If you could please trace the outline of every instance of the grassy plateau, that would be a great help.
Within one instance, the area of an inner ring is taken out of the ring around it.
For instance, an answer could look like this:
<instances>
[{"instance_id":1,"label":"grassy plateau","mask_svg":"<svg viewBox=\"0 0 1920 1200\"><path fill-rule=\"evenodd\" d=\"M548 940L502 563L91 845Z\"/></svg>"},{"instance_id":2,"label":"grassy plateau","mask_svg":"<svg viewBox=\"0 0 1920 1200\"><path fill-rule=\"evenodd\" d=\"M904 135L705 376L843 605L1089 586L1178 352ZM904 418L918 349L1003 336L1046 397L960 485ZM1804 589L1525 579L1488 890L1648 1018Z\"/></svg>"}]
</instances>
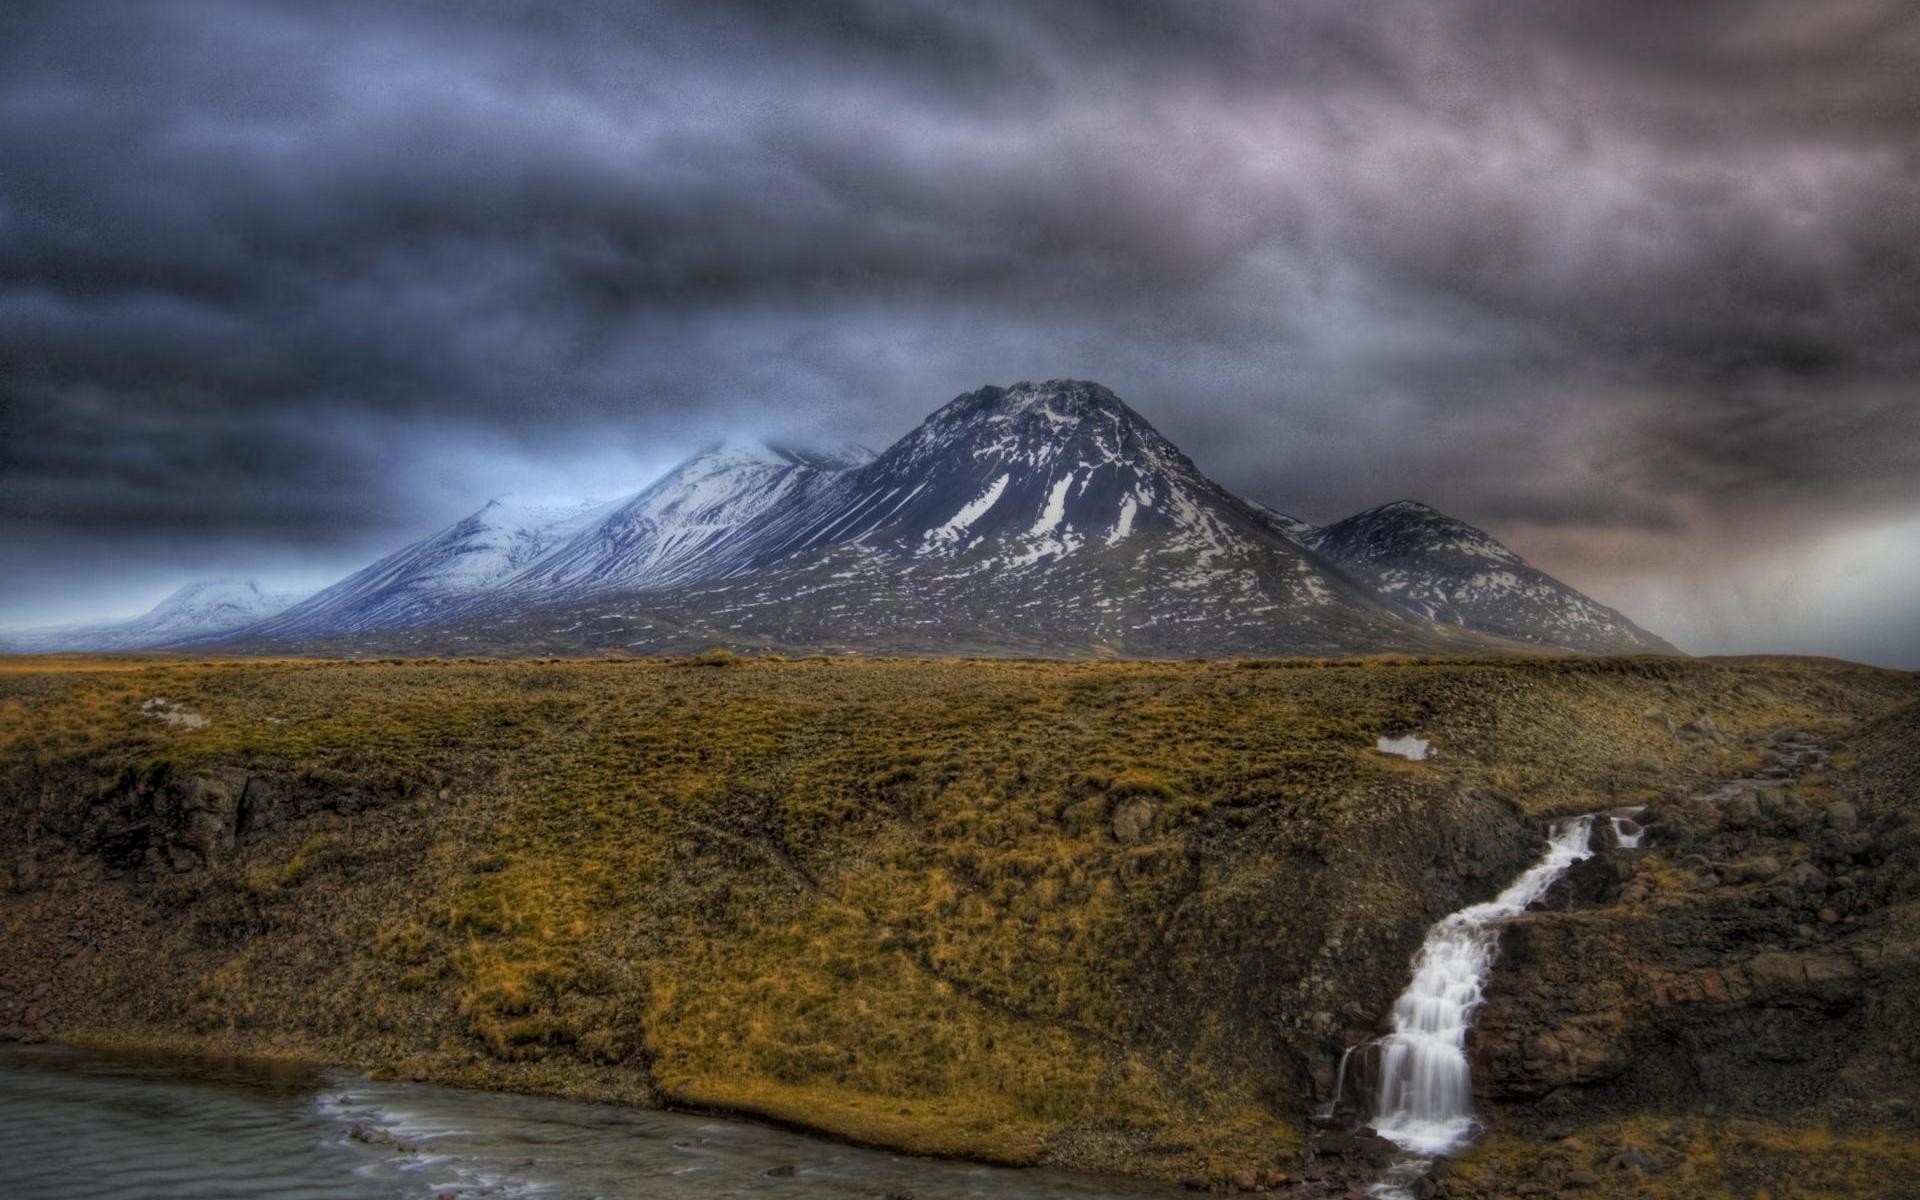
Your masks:
<instances>
[{"instance_id":1,"label":"grassy plateau","mask_svg":"<svg viewBox=\"0 0 1920 1200\"><path fill-rule=\"evenodd\" d=\"M1312 1092L1351 1034L1387 1009L1428 922L1503 885L1537 850L1539 817L1655 799L1741 770L1746 737L1784 728L1839 732L1920 694L1913 676L1821 661L1623 659L1139 663L743 658L712 653L676 660L0 660L0 1027L75 1041L304 1058L440 1082L753 1114L905 1150L1220 1183L1248 1170L1296 1169ZM1436 757L1411 763L1375 752L1376 737L1429 737ZM1676 733L1704 716L1718 736Z\"/></svg>"}]
</instances>

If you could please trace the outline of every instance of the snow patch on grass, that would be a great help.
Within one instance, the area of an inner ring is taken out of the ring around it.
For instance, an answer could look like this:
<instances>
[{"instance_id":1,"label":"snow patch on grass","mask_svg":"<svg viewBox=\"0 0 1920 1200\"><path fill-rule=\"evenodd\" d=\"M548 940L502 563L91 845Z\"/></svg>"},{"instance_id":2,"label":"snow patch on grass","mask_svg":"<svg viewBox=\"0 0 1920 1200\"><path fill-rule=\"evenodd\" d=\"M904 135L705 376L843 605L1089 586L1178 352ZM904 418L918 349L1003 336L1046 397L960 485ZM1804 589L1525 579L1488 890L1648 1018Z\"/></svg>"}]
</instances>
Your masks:
<instances>
[{"instance_id":1,"label":"snow patch on grass","mask_svg":"<svg viewBox=\"0 0 1920 1200\"><path fill-rule=\"evenodd\" d=\"M1381 753L1400 756L1411 761L1422 761L1429 757L1430 741L1411 735L1398 738L1389 738L1382 736L1377 739L1376 750Z\"/></svg>"}]
</instances>

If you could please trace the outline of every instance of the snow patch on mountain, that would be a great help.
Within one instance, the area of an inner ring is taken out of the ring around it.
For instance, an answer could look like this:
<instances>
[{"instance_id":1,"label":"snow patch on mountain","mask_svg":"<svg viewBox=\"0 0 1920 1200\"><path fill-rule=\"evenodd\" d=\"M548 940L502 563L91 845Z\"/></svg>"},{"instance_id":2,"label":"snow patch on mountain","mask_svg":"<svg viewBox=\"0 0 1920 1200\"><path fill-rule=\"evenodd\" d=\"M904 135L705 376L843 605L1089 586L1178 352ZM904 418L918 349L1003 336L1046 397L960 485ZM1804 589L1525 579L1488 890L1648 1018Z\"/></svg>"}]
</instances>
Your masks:
<instances>
[{"instance_id":1,"label":"snow patch on mountain","mask_svg":"<svg viewBox=\"0 0 1920 1200\"><path fill-rule=\"evenodd\" d=\"M1011 476L1002 472L978 496L964 504L950 519L923 534L923 541L932 546L953 546L961 542L972 525L989 512L1003 495Z\"/></svg>"}]
</instances>

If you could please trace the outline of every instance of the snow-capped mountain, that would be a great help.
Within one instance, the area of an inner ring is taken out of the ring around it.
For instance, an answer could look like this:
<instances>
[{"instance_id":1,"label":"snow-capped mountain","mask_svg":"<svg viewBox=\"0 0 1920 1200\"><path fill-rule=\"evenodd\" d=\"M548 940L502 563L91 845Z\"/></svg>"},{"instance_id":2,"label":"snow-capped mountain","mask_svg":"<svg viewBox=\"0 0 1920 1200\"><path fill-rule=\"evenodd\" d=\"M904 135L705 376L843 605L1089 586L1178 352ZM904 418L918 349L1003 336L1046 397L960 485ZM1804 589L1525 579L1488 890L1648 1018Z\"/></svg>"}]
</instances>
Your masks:
<instances>
[{"instance_id":1,"label":"snow-capped mountain","mask_svg":"<svg viewBox=\"0 0 1920 1200\"><path fill-rule=\"evenodd\" d=\"M598 508L529 513L494 504L229 640L250 648L664 652L714 645L999 653L1166 655L1487 651L1527 645L1606 652L1670 649L1622 617L1530 567L1481 531L1417 505L1389 505L1321 529L1226 491L1107 388L1060 379L963 393L886 450L819 453L730 441L693 455L641 492Z\"/></svg>"},{"instance_id":2,"label":"snow-capped mountain","mask_svg":"<svg viewBox=\"0 0 1920 1200\"><path fill-rule=\"evenodd\" d=\"M1334 652L1360 647L1436 649L1454 644L1458 636L1382 603L1273 526L1273 518L1220 488L1116 395L1094 383L1057 382L984 388L955 399L864 468L806 478L724 537L726 569L705 569L677 585L633 593L616 612L597 600L594 615L561 621L562 632L647 649L694 640L738 640L780 645L864 645L922 650L1019 648L1038 652L1193 653L1275 650Z\"/></svg>"},{"instance_id":3,"label":"snow-capped mountain","mask_svg":"<svg viewBox=\"0 0 1920 1200\"><path fill-rule=\"evenodd\" d=\"M310 637L419 626L443 618L465 603L498 587L605 513L608 506L589 503L557 507L492 500L473 514L374 563L248 631L248 636L269 639Z\"/></svg>"},{"instance_id":4,"label":"snow-capped mountain","mask_svg":"<svg viewBox=\"0 0 1920 1200\"><path fill-rule=\"evenodd\" d=\"M658 589L726 573L740 565L733 539L757 516L785 502L811 482L872 459L872 452L859 447L803 451L745 440L719 443L684 461L643 491L617 501L558 507L491 502L476 513L369 566L247 633L252 639L297 641L385 631L439 627L487 614L507 614L602 592Z\"/></svg>"},{"instance_id":5,"label":"snow-capped mountain","mask_svg":"<svg viewBox=\"0 0 1920 1200\"><path fill-rule=\"evenodd\" d=\"M753 441L728 441L707 449L681 463L654 484L585 525L517 575L495 598L495 607L614 590L655 590L736 573L755 564L758 546L751 539L759 518L797 503L802 496L836 474L872 462L873 453L860 446L828 451L804 451Z\"/></svg>"},{"instance_id":6,"label":"snow-capped mountain","mask_svg":"<svg viewBox=\"0 0 1920 1200\"><path fill-rule=\"evenodd\" d=\"M1674 653L1674 648L1624 617L1533 567L1483 531L1414 501L1400 501L1377 507L1303 535L1303 540L1381 594L1432 620L1466 627L1504 638L1541 645L1605 653Z\"/></svg>"},{"instance_id":7,"label":"snow-capped mountain","mask_svg":"<svg viewBox=\"0 0 1920 1200\"><path fill-rule=\"evenodd\" d=\"M268 592L256 580L227 578L193 582L173 592L144 614L127 620L22 631L4 638L8 651L18 653L95 652L164 647L187 644L232 632L283 611L298 599L297 595Z\"/></svg>"}]
</instances>

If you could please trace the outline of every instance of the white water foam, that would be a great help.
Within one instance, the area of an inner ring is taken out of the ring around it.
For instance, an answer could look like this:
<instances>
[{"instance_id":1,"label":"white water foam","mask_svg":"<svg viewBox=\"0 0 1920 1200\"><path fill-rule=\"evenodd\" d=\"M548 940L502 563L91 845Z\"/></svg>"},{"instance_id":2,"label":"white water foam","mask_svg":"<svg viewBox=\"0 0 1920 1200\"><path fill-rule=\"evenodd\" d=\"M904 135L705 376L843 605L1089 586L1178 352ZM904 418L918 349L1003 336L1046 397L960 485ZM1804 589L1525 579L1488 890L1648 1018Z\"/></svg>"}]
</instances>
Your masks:
<instances>
[{"instance_id":1,"label":"white water foam","mask_svg":"<svg viewBox=\"0 0 1920 1200\"><path fill-rule=\"evenodd\" d=\"M1413 1154L1431 1156L1449 1153L1465 1145L1475 1129L1466 1045L1468 1027L1496 953L1500 926L1541 896L1572 864L1589 857L1593 815L1560 820L1551 827L1547 852L1493 900L1461 909L1435 924L1415 959L1412 981L1393 1006L1393 1032L1380 1040L1380 1088L1374 1125L1380 1135Z\"/></svg>"},{"instance_id":2,"label":"white water foam","mask_svg":"<svg viewBox=\"0 0 1920 1200\"><path fill-rule=\"evenodd\" d=\"M1619 846L1624 849L1636 849L1642 846L1646 831L1639 821L1646 808L1640 807L1614 810L1608 814L1612 828Z\"/></svg>"}]
</instances>

